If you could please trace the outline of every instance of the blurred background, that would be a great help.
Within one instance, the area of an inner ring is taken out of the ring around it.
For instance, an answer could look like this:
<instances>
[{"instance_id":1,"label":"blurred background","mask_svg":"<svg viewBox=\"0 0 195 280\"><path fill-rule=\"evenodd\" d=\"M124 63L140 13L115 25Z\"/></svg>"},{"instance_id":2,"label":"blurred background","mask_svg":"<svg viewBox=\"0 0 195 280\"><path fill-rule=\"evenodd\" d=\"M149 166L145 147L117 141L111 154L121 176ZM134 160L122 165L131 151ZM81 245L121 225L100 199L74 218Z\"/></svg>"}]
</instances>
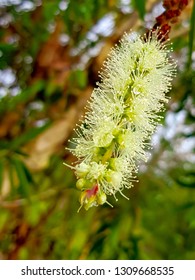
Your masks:
<instances>
[{"instance_id":1,"label":"blurred background","mask_svg":"<svg viewBox=\"0 0 195 280\"><path fill-rule=\"evenodd\" d=\"M99 78L98 73L111 47L120 39L124 32L132 30L143 34L147 28L151 28L155 23L155 18L164 12L162 1L154 0L98 0L94 1L88 0L0 0L0 259L157 259L195 259L195 82L195 8L191 0L178 19L172 26L170 36L173 49L173 56L178 62L178 74L173 83L173 90L168 94L171 98L166 110L163 114L164 118L152 140L154 147L150 152L150 158L147 164L140 163L139 182L134 184L134 188L123 191L129 197L129 201L119 195L117 204L112 197L108 200L114 205L113 209L106 205L77 213L79 206L78 198L80 194L75 187L75 175L63 163L71 164L76 159L64 148L68 146L67 140L74 136L73 129L83 113L86 102Z\"/></svg>"}]
</instances>

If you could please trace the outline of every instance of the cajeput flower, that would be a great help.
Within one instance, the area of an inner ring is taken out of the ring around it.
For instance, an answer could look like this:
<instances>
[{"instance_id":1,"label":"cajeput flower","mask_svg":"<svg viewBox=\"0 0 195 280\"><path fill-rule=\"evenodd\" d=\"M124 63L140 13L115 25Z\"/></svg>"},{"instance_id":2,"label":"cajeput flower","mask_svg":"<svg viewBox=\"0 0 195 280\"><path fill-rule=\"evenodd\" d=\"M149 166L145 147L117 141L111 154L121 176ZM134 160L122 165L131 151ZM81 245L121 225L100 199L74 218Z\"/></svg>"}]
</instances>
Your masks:
<instances>
[{"instance_id":1,"label":"cajeput flower","mask_svg":"<svg viewBox=\"0 0 195 280\"><path fill-rule=\"evenodd\" d=\"M70 151L78 158L78 162L73 168L78 179L76 185L81 192L80 203L86 209L107 203L107 196L112 195L116 198L117 191L124 196L122 192L124 188L130 188L137 172L137 161L142 160L147 161L147 150L150 145L150 140L161 118L158 113L164 110L164 105L168 100L165 94L171 89L171 82L175 74L175 63L169 56L170 51L164 42L158 38L159 30L143 37L137 35L125 34L121 40L118 46L112 49L107 60L104 63L103 68L100 74L101 79L91 96L84 119L79 127L76 131L77 137L73 139L72 143L74 146Z\"/></svg>"}]
</instances>

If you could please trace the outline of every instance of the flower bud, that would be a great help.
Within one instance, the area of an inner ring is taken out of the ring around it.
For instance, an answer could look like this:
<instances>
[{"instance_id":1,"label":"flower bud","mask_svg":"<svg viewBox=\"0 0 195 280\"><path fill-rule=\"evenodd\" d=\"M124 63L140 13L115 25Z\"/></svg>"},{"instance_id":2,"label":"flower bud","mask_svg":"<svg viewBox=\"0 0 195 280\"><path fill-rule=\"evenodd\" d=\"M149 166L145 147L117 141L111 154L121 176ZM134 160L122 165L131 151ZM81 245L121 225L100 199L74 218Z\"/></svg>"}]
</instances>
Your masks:
<instances>
[{"instance_id":1,"label":"flower bud","mask_svg":"<svg viewBox=\"0 0 195 280\"><path fill-rule=\"evenodd\" d=\"M78 175L76 176L80 178L85 177L89 170L89 165L88 165L83 162L80 163L80 164L76 166L76 170L75 174Z\"/></svg>"},{"instance_id":2,"label":"flower bud","mask_svg":"<svg viewBox=\"0 0 195 280\"><path fill-rule=\"evenodd\" d=\"M97 201L98 205L102 205L106 202L107 198L106 194L102 192L98 193L97 197Z\"/></svg>"},{"instance_id":3,"label":"flower bud","mask_svg":"<svg viewBox=\"0 0 195 280\"><path fill-rule=\"evenodd\" d=\"M81 178L77 180L76 185L77 189L82 190L86 184L86 180L83 178Z\"/></svg>"},{"instance_id":4,"label":"flower bud","mask_svg":"<svg viewBox=\"0 0 195 280\"><path fill-rule=\"evenodd\" d=\"M109 170L106 175L106 177L107 181L111 183L114 187L116 187L120 186L122 178L122 173L120 172Z\"/></svg>"}]
</instances>

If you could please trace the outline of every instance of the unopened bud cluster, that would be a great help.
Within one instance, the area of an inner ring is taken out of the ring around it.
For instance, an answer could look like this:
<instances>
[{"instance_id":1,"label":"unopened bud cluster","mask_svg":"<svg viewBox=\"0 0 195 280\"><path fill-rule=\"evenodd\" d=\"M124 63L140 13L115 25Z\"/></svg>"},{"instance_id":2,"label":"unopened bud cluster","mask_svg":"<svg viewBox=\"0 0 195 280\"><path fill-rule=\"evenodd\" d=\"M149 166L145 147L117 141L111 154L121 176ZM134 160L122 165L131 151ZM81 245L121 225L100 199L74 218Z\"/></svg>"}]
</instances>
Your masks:
<instances>
[{"instance_id":1,"label":"unopened bud cluster","mask_svg":"<svg viewBox=\"0 0 195 280\"><path fill-rule=\"evenodd\" d=\"M81 204L86 210L93 206L103 205L107 201L107 196L112 195L116 198L116 192L122 193L123 188L130 188L137 172L137 162L141 160L147 161L147 149L150 145L151 136L154 132L160 119L158 113L164 110L164 105L169 99L164 95L170 90L172 78L175 74L175 63L169 56L169 51L163 41L158 40L157 32L151 33L144 37L140 37L134 34L125 34L121 40L119 45L112 49L108 57L100 74L101 79L94 90L87 107L87 112L84 119L79 127L76 131L77 137L73 139L74 148L70 150L79 160L77 165L73 167L78 180L76 186L81 192L80 200Z\"/></svg>"}]
</instances>

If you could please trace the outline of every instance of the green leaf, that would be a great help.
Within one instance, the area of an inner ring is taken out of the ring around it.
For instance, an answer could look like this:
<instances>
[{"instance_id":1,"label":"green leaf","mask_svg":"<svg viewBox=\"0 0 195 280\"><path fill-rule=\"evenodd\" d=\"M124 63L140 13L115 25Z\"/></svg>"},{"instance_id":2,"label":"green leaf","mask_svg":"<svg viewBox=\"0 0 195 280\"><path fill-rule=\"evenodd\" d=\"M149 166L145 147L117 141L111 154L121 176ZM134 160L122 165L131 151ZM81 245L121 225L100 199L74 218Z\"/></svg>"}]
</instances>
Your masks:
<instances>
[{"instance_id":1,"label":"green leaf","mask_svg":"<svg viewBox=\"0 0 195 280\"><path fill-rule=\"evenodd\" d=\"M13 55L14 55L16 51L16 47L13 45L12 44L0 43L0 51L1 55L0 59L1 61L0 65L0 69L4 69L10 65L12 61L13 57Z\"/></svg>"},{"instance_id":2,"label":"green leaf","mask_svg":"<svg viewBox=\"0 0 195 280\"><path fill-rule=\"evenodd\" d=\"M8 149L10 144L8 141L2 140L0 142L0 150Z\"/></svg>"},{"instance_id":3,"label":"green leaf","mask_svg":"<svg viewBox=\"0 0 195 280\"><path fill-rule=\"evenodd\" d=\"M5 141L1 141L3 142L0 142L0 158L4 159L8 156L9 152L9 145L6 144L10 144L9 143Z\"/></svg>"},{"instance_id":4,"label":"green leaf","mask_svg":"<svg viewBox=\"0 0 195 280\"><path fill-rule=\"evenodd\" d=\"M139 15L142 20L144 19L145 11L145 2L147 1L141 0L133 0L132 5L133 3L134 8L138 11Z\"/></svg>"},{"instance_id":5,"label":"green leaf","mask_svg":"<svg viewBox=\"0 0 195 280\"><path fill-rule=\"evenodd\" d=\"M37 136L45 130L50 124L51 123L47 123L47 124L41 127L34 127L30 129L26 132L24 133L20 136L19 136L12 141L11 145L10 145L12 149L14 149L18 148L23 145L35 138ZM18 149L17 152L18 154Z\"/></svg>"},{"instance_id":6,"label":"green leaf","mask_svg":"<svg viewBox=\"0 0 195 280\"><path fill-rule=\"evenodd\" d=\"M32 98L40 91L44 89L45 85L45 81L41 80L37 80L39 81L34 82L31 86L24 90L19 94L16 96L15 97L15 101L16 103L25 102L31 98Z\"/></svg>"},{"instance_id":7,"label":"green leaf","mask_svg":"<svg viewBox=\"0 0 195 280\"><path fill-rule=\"evenodd\" d=\"M39 92L45 88L45 81L41 80L38 80L38 81L34 83L29 87L28 88L23 90L18 94L15 96L7 95L1 98L0 99L0 115L2 115L7 111L9 111L14 110L17 105L18 104L22 104L28 101L33 99L37 94Z\"/></svg>"},{"instance_id":8,"label":"green leaf","mask_svg":"<svg viewBox=\"0 0 195 280\"><path fill-rule=\"evenodd\" d=\"M59 10L59 6L60 0L55 0L57 1L45 1L44 5L43 6L43 10L44 20L49 21L52 19Z\"/></svg>"},{"instance_id":9,"label":"green leaf","mask_svg":"<svg viewBox=\"0 0 195 280\"><path fill-rule=\"evenodd\" d=\"M195 172L193 171L189 171L185 172L185 173L181 171L175 179L175 180L180 186L185 187L191 188L195 188Z\"/></svg>"},{"instance_id":10,"label":"green leaf","mask_svg":"<svg viewBox=\"0 0 195 280\"><path fill-rule=\"evenodd\" d=\"M9 179L12 190L12 194L15 190L14 175L15 175L14 172L15 172L15 168L13 164L11 159L9 159L9 164L10 162L8 171L9 173Z\"/></svg>"},{"instance_id":11,"label":"green leaf","mask_svg":"<svg viewBox=\"0 0 195 280\"><path fill-rule=\"evenodd\" d=\"M15 153L24 157L28 157L28 154L19 149L17 149L13 151L15 152Z\"/></svg>"},{"instance_id":12,"label":"green leaf","mask_svg":"<svg viewBox=\"0 0 195 280\"><path fill-rule=\"evenodd\" d=\"M1 209L0 222L0 230L2 230L5 225L8 221L8 220L10 213L7 211Z\"/></svg>"},{"instance_id":13,"label":"green leaf","mask_svg":"<svg viewBox=\"0 0 195 280\"><path fill-rule=\"evenodd\" d=\"M80 70L78 69L74 71L72 71L72 72L69 79L70 79L71 86L77 87L81 89L84 89L86 86L88 81L87 80L87 75L85 71L84 70Z\"/></svg>"},{"instance_id":14,"label":"green leaf","mask_svg":"<svg viewBox=\"0 0 195 280\"><path fill-rule=\"evenodd\" d=\"M26 169L24 163L22 161L15 158L12 158L12 164L14 165L15 169L16 172L20 183L19 186L19 190L22 196L27 197L29 197L30 193L30 183L31 183L28 178L26 173Z\"/></svg>"},{"instance_id":15,"label":"green leaf","mask_svg":"<svg viewBox=\"0 0 195 280\"><path fill-rule=\"evenodd\" d=\"M3 181L3 162L4 161L0 160L0 188L1 190L1 186Z\"/></svg>"},{"instance_id":16,"label":"green leaf","mask_svg":"<svg viewBox=\"0 0 195 280\"><path fill-rule=\"evenodd\" d=\"M25 163L24 165L22 161L24 171L27 179L28 179L28 182L34 184L33 176L32 175L29 170L26 166Z\"/></svg>"}]
</instances>

